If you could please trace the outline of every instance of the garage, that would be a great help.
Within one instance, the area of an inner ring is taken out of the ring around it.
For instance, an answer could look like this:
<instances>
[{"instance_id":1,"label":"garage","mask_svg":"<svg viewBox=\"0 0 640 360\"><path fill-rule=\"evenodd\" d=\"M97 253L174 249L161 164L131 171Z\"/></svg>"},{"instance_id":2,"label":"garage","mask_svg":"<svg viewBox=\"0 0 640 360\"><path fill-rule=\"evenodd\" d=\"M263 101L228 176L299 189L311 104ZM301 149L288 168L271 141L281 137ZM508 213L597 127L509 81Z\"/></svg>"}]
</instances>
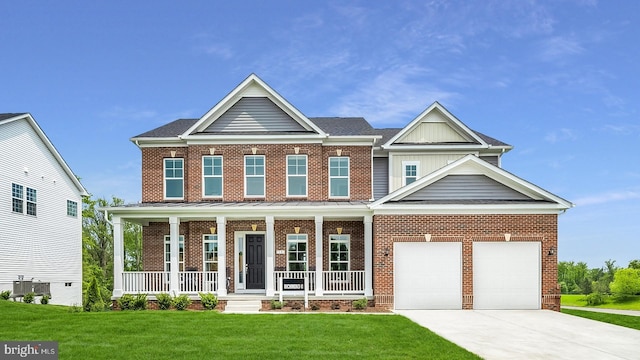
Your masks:
<instances>
[{"instance_id":1,"label":"garage","mask_svg":"<svg viewBox=\"0 0 640 360\"><path fill-rule=\"evenodd\" d=\"M473 299L474 309L540 309L541 287L541 275L540 242L473 242Z\"/></svg>"},{"instance_id":2,"label":"garage","mask_svg":"<svg viewBox=\"0 0 640 360\"><path fill-rule=\"evenodd\" d=\"M462 282L461 270L462 244L458 242L435 243L425 242L416 242L412 243L394 243L394 281L395 309L462 309Z\"/></svg>"}]
</instances>

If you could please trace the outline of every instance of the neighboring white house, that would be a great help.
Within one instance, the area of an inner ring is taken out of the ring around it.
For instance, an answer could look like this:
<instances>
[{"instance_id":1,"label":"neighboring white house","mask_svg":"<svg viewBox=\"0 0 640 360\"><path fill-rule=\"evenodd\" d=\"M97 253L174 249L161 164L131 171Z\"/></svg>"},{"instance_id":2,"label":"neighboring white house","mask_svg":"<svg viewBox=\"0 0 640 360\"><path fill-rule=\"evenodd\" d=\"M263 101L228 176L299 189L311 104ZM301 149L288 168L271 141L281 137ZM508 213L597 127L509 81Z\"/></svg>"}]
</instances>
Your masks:
<instances>
[{"instance_id":1,"label":"neighboring white house","mask_svg":"<svg viewBox=\"0 0 640 360\"><path fill-rule=\"evenodd\" d=\"M51 304L69 305L82 304L82 196L88 195L85 189L34 119L29 113L12 114L0 114L0 152L2 156L0 176L0 291L12 290L13 282L21 275L26 280L49 282L51 286Z\"/></svg>"}]
</instances>

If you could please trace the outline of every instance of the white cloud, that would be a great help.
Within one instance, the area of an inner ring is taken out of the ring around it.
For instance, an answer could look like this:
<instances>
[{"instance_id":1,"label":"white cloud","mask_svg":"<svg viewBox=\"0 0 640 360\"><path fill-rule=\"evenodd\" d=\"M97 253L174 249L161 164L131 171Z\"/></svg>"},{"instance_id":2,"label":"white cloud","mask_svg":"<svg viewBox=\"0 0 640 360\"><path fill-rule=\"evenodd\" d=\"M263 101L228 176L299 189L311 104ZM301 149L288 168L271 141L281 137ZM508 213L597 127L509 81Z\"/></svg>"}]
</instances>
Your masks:
<instances>
[{"instance_id":1,"label":"white cloud","mask_svg":"<svg viewBox=\"0 0 640 360\"><path fill-rule=\"evenodd\" d=\"M562 129L555 130L547 134L544 139L548 142L554 144L559 142L574 141L578 138L577 137L573 130L566 128L560 128Z\"/></svg>"},{"instance_id":2,"label":"white cloud","mask_svg":"<svg viewBox=\"0 0 640 360\"><path fill-rule=\"evenodd\" d=\"M583 197L575 200L575 203L579 206L599 205L612 202L629 200L640 199L640 191L632 190L624 190L620 191L614 191Z\"/></svg>"},{"instance_id":3,"label":"white cloud","mask_svg":"<svg viewBox=\"0 0 640 360\"><path fill-rule=\"evenodd\" d=\"M576 39L557 36L544 40L540 46L540 50L539 55L542 60L552 62L562 60L570 56L581 54L585 50Z\"/></svg>"},{"instance_id":4,"label":"white cloud","mask_svg":"<svg viewBox=\"0 0 640 360\"><path fill-rule=\"evenodd\" d=\"M204 53L227 60L232 58L234 54L230 47L226 45L222 44L209 44L211 45L206 45L201 48Z\"/></svg>"}]
</instances>

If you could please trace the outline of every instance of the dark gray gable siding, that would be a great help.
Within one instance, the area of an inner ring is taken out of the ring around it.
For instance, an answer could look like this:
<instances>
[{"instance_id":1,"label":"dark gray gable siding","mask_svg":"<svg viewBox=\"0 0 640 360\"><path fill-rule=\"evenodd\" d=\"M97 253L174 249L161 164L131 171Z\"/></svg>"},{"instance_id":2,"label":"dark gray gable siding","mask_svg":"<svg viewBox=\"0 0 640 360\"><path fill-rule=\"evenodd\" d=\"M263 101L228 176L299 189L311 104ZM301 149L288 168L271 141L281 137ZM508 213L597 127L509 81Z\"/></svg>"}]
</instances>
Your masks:
<instances>
[{"instance_id":1,"label":"dark gray gable siding","mask_svg":"<svg viewBox=\"0 0 640 360\"><path fill-rule=\"evenodd\" d=\"M402 199L401 201L432 200L532 200L531 198L500 183L484 175L448 175L442 179Z\"/></svg>"},{"instance_id":2,"label":"dark gray gable siding","mask_svg":"<svg viewBox=\"0 0 640 360\"><path fill-rule=\"evenodd\" d=\"M228 110L212 123L204 132L262 132L266 131L281 132L303 132L307 130L266 97L243 97Z\"/></svg>"},{"instance_id":3,"label":"dark gray gable siding","mask_svg":"<svg viewBox=\"0 0 640 360\"><path fill-rule=\"evenodd\" d=\"M388 172L388 158L384 157L373 157L373 191L374 199L379 199L387 195L389 190L388 179L389 181Z\"/></svg>"},{"instance_id":4,"label":"dark gray gable siding","mask_svg":"<svg viewBox=\"0 0 640 360\"><path fill-rule=\"evenodd\" d=\"M499 167L499 163L497 154L496 156L491 155L493 156L479 156L479 158L497 167Z\"/></svg>"},{"instance_id":5,"label":"dark gray gable siding","mask_svg":"<svg viewBox=\"0 0 640 360\"><path fill-rule=\"evenodd\" d=\"M9 119L17 116L27 114L25 113L0 113L0 121L3 120Z\"/></svg>"}]
</instances>

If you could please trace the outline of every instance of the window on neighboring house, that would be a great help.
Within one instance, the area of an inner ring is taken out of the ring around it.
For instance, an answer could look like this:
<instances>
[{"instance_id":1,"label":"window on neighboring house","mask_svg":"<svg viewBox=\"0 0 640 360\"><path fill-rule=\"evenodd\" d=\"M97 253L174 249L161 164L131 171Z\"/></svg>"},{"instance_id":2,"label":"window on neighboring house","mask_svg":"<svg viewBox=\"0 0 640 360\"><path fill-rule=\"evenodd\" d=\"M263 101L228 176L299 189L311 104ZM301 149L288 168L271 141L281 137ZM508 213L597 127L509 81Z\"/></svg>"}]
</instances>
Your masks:
<instances>
[{"instance_id":1,"label":"window on neighboring house","mask_svg":"<svg viewBox=\"0 0 640 360\"><path fill-rule=\"evenodd\" d=\"M406 161L402 162L403 172L403 176L402 178L403 182L403 186L408 185L414 182L418 179L419 162L413 161Z\"/></svg>"},{"instance_id":2,"label":"window on neighboring house","mask_svg":"<svg viewBox=\"0 0 640 360\"><path fill-rule=\"evenodd\" d=\"M12 212L36 216L37 214L37 190L27 187L25 192L25 186L13 183L12 184Z\"/></svg>"},{"instance_id":3,"label":"window on neighboring house","mask_svg":"<svg viewBox=\"0 0 640 360\"><path fill-rule=\"evenodd\" d=\"M69 200L67 200L67 214L68 216L77 217L77 202Z\"/></svg>"},{"instance_id":4,"label":"window on neighboring house","mask_svg":"<svg viewBox=\"0 0 640 360\"><path fill-rule=\"evenodd\" d=\"M223 177L222 156L203 156L203 197L222 197L223 187Z\"/></svg>"},{"instance_id":5,"label":"window on neighboring house","mask_svg":"<svg viewBox=\"0 0 640 360\"><path fill-rule=\"evenodd\" d=\"M302 197L307 196L307 155L287 155L287 196L300 196Z\"/></svg>"},{"instance_id":6,"label":"window on neighboring house","mask_svg":"<svg viewBox=\"0 0 640 360\"><path fill-rule=\"evenodd\" d=\"M331 271L350 271L350 235L345 235L331 234L329 236L330 252L329 256L330 256L329 262Z\"/></svg>"},{"instance_id":7,"label":"window on neighboring house","mask_svg":"<svg viewBox=\"0 0 640 360\"><path fill-rule=\"evenodd\" d=\"M329 197L349 197L349 157L329 157Z\"/></svg>"},{"instance_id":8,"label":"window on neighboring house","mask_svg":"<svg viewBox=\"0 0 640 360\"><path fill-rule=\"evenodd\" d=\"M203 248L204 260L203 267L204 271L213 272L218 270L218 243L217 234L205 234L203 237Z\"/></svg>"},{"instance_id":9,"label":"window on neighboring house","mask_svg":"<svg viewBox=\"0 0 640 360\"><path fill-rule=\"evenodd\" d=\"M166 158L164 161L164 191L165 199L184 199L184 160L180 158Z\"/></svg>"},{"instance_id":10,"label":"window on neighboring house","mask_svg":"<svg viewBox=\"0 0 640 360\"><path fill-rule=\"evenodd\" d=\"M287 269L290 271L307 271L307 234L287 234Z\"/></svg>"},{"instance_id":11,"label":"window on neighboring house","mask_svg":"<svg viewBox=\"0 0 640 360\"><path fill-rule=\"evenodd\" d=\"M164 252L164 256L165 262L164 271L170 271L171 255L170 239L170 235L165 235L165 242L164 240L165 247ZM179 267L179 271L184 271L184 236L180 234L179 239L179 252L178 257Z\"/></svg>"},{"instance_id":12,"label":"window on neighboring house","mask_svg":"<svg viewBox=\"0 0 640 360\"><path fill-rule=\"evenodd\" d=\"M252 155L250 156L245 156L245 197L265 197L265 155Z\"/></svg>"}]
</instances>

